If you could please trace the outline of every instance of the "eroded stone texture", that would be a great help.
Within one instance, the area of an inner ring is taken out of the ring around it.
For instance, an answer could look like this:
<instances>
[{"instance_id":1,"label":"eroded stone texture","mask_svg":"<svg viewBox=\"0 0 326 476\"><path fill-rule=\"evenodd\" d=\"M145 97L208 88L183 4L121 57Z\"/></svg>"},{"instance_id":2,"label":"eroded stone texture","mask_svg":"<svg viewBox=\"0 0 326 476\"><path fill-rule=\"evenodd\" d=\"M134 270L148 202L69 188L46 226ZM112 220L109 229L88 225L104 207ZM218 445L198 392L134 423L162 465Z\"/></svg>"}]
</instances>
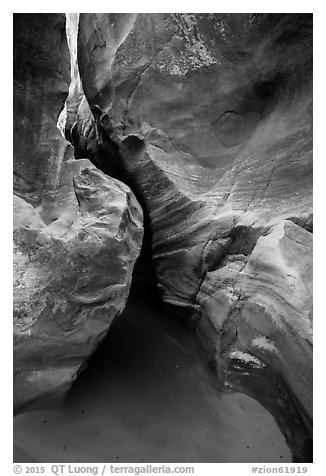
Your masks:
<instances>
[{"instance_id":1,"label":"eroded stone texture","mask_svg":"<svg viewBox=\"0 0 326 476\"><path fill-rule=\"evenodd\" d=\"M53 207L36 209L19 197L15 198L14 266L15 272L14 295L14 345L15 375L14 386L15 402L18 410L28 404L69 387L77 372L105 335L113 319L123 311L129 292L133 267L140 250L142 235L142 212L130 189L125 185L104 175L85 159L65 162L62 171L62 184Z\"/></svg>"},{"instance_id":2,"label":"eroded stone texture","mask_svg":"<svg viewBox=\"0 0 326 476\"><path fill-rule=\"evenodd\" d=\"M42 398L49 397L68 388L78 371L106 333L113 319L122 312L128 296L133 267L140 250L143 232L141 207L127 185L105 175L86 159L78 160L68 159L72 154L71 145L65 140L57 126L58 118L68 92L70 77L70 62L65 29L65 17L60 14L19 14L14 16L14 169L16 178L14 204L14 401L16 411L26 410L33 404L39 404Z\"/></svg>"},{"instance_id":3,"label":"eroded stone texture","mask_svg":"<svg viewBox=\"0 0 326 476\"><path fill-rule=\"evenodd\" d=\"M91 150L105 170L117 171L116 162L120 160L130 184L145 209L152 235L152 252L159 287L163 300L168 304L181 309L200 336L212 362L231 381L235 362L271 367L294 397L309 427L311 422L311 302L310 277L311 273L312 189L312 14L176 14L80 14L77 61L89 110L82 101L76 118L73 142L78 153ZM77 118L83 112L83 122Z\"/></svg>"},{"instance_id":4,"label":"eroded stone texture","mask_svg":"<svg viewBox=\"0 0 326 476\"><path fill-rule=\"evenodd\" d=\"M153 255L162 292L166 301L178 305L194 305L199 284L206 266L201 253L216 254L216 237L229 238L236 227L264 229L282 219L292 219L311 227L311 213L311 15L241 15L140 14L136 15L81 14L78 53L79 67L86 96L98 124L92 127L93 119L85 120L81 141L87 136L88 149L100 142L99 150L106 145L98 138L103 130L120 148L124 166L135 189L144 200L150 219L153 236ZM113 161L111 153L103 162L106 167ZM178 265L170 269L171 255ZM103 126L99 134L99 123Z\"/></svg>"},{"instance_id":5,"label":"eroded stone texture","mask_svg":"<svg viewBox=\"0 0 326 476\"><path fill-rule=\"evenodd\" d=\"M56 126L59 114L64 106L70 80L70 59L65 30L65 16L61 14L14 14L14 58L13 67L14 89L14 189L16 194L39 206L44 191L56 189L61 164L67 152L67 143Z\"/></svg>"},{"instance_id":6,"label":"eroded stone texture","mask_svg":"<svg viewBox=\"0 0 326 476\"><path fill-rule=\"evenodd\" d=\"M224 373L228 384L236 388L245 388L250 394L255 395L255 384L250 380L260 377L258 383L263 404L276 412L279 424L285 433L298 461L303 458L302 450L305 446L306 435L300 431L300 426L305 425L311 433L312 400L311 395L313 370L312 365L312 234L290 221L285 220L274 225L266 235L259 237L250 255L240 254L226 254L218 269L207 273L197 297L202 309L202 317L196 329L205 347L211 363L219 373ZM291 395L284 404L286 389L291 389ZM290 425L297 427L293 435L288 429ZM298 406L301 410L299 418L295 411ZM277 402L277 407L272 408L273 402ZM284 416L285 410L288 418Z\"/></svg>"}]
</instances>

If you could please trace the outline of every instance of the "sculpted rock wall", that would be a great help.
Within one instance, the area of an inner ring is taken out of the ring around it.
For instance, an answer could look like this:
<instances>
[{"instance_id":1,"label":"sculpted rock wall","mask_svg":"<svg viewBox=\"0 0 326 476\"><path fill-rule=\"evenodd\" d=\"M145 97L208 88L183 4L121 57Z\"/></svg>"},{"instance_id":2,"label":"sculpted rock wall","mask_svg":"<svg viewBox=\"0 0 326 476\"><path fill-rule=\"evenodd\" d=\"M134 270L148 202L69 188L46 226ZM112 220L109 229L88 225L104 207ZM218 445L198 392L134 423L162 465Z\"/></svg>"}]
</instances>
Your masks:
<instances>
[{"instance_id":1,"label":"sculpted rock wall","mask_svg":"<svg viewBox=\"0 0 326 476\"><path fill-rule=\"evenodd\" d=\"M70 60L65 31L65 18L63 14L48 15L44 14L14 14L14 57L13 66L14 88L14 190L16 194L34 204L39 205L44 192L56 189L61 164L69 149L59 130L56 126L59 114L64 106L70 80Z\"/></svg>"},{"instance_id":2,"label":"sculpted rock wall","mask_svg":"<svg viewBox=\"0 0 326 476\"><path fill-rule=\"evenodd\" d=\"M163 300L183 314L201 338L212 365L230 385L248 387L253 369L261 378L256 386L257 397L264 383L275 410L281 400L291 415L300 414L309 434L312 414L311 356L312 145L312 14L185 14L80 14L77 51L79 71L85 94L75 118L72 140L79 155L85 154L105 170L120 173L116 164L120 162L130 184L146 213L152 238L152 253L158 284ZM307 435L298 428L286 437L298 444L297 459L305 446ZM283 416L276 415L285 432L289 421L283 408ZM278 378L280 391L273 391Z\"/></svg>"},{"instance_id":3,"label":"sculpted rock wall","mask_svg":"<svg viewBox=\"0 0 326 476\"><path fill-rule=\"evenodd\" d=\"M238 389L245 388L248 393L254 396L258 394L264 405L274 413L287 438L295 458L303 461L309 457L309 446L306 433L301 430L306 426L308 434L312 432L312 357L312 234L290 221L284 220L271 227L267 233L259 237L250 255L242 254L226 254L218 269L207 273L197 297L202 309L202 316L196 328L211 363L218 373L226 375L226 384Z\"/></svg>"},{"instance_id":4,"label":"sculpted rock wall","mask_svg":"<svg viewBox=\"0 0 326 476\"><path fill-rule=\"evenodd\" d=\"M255 237L281 219L291 219L311 230L312 188L311 133L311 15L246 15L140 14L136 15L81 14L78 44L78 62L85 94L93 114L86 113L84 101L80 109L84 112L76 142L88 139L80 148L105 149L103 131L108 139L120 147L121 160L129 180L143 202L149 216L153 237L153 255L164 300L179 305L194 305L198 288L207 265L201 254L216 255L217 237L221 237L222 244L234 234L233 229L247 227ZM104 167L115 167L116 157L108 151L101 161ZM170 264L172 253L184 280L180 280L178 271L173 277Z\"/></svg>"},{"instance_id":5,"label":"sculpted rock wall","mask_svg":"<svg viewBox=\"0 0 326 476\"><path fill-rule=\"evenodd\" d=\"M143 235L142 210L128 186L102 173L86 159L78 160L71 159L72 149L57 127L57 121L67 95L70 78L70 62L65 29L65 17L60 14L19 14L14 17L14 169L16 174L14 204L14 395L15 412L25 410L45 397L49 397L68 388L83 364L106 333L113 319L123 311L128 296L134 264L139 254Z\"/></svg>"}]
</instances>

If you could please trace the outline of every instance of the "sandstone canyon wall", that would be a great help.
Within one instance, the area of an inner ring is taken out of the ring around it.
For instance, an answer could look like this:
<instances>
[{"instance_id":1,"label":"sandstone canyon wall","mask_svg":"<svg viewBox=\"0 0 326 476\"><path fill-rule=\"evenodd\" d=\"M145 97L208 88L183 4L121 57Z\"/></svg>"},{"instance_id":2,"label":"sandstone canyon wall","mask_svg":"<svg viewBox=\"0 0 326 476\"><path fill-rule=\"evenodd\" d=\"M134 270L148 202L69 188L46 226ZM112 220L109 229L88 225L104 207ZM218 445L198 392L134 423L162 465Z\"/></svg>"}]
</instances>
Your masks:
<instances>
[{"instance_id":1,"label":"sandstone canyon wall","mask_svg":"<svg viewBox=\"0 0 326 476\"><path fill-rule=\"evenodd\" d=\"M177 14L80 14L79 27L70 20L70 34L77 45L77 75L73 82L82 85L67 103L66 135L74 146L76 157L87 157L101 169L129 184L143 207L151 239L151 251L161 297L168 307L183 317L199 336L211 364L223 385L243 389L259 398L276 416L292 448L296 446L298 454L309 445L312 417L312 65L312 14Z\"/></svg>"},{"instance_id":2,"label":"sandstone canyon wall","mask_svg":"<svg viewBox=\"0 0 326 476\"><path fill-rule=\"evenodd\" d=\"M24 14L15 16L14 79L14 159L17 226L15 232L17 271L15 337L18 407L68 384L126 303L133 268L142 240L142 210L145 230L142 250L133 277L147 291L152 280L167 308L184 320L197 333L220 387L242 390L257 398L274 414L293 452L295 461L307 461L312 431L312 14L97 14L85 13L63 15Z\"/></svg>"},{"instance_id":3,"label":"sandstone canyon wall","mask_svg":"<svg viewBox=\"0 0 326 476\"><path fill-rule=\"evenodd\" d=\"M68 388L84 363L105 335L113 319L123 311L128 296L133 267L140 250L143 232L141 208L130 189L124 184L105 175L86 159L74 160L72 147L57 127L58 116L64 112L70 78L70 57L66 34L66 20L64 14L14 14L14 230L14 411L21 411Z\"/></svg>"}]
</instances>

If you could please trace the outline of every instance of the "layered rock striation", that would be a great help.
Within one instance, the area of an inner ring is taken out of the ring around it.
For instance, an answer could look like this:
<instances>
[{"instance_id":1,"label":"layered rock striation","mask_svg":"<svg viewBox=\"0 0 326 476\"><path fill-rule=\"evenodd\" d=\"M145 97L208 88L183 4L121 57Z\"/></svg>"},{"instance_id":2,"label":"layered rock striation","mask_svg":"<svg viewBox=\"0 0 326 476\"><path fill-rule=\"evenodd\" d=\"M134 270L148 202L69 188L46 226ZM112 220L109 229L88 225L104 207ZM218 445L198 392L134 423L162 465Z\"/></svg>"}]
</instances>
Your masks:
<instances>
[{"instance_id":1,"label":"layered rock striation","mask_svg":"<svg viewBox=\"0 0 326 476\"><path fill-rule=\"evenodd\" d=\"M14 16L14 168L15 174L14 197L14 411L23 411L67 389L107 331L113 319L123 311L129 292L133 268L140 251L143 233L143 213L135 197L127 185L105 175L86 159L76 160L72 158L72 147L63 136L57 126L59 114L63 123L64 107L70 81L70 57L66 39L65 16L60 14L20 14Z\"/></svg>"},{"instance_id":2,"label":"layered rock striation","mask_svg":"<svg viewBox=\"0 0 326 476\"><path fill-rule=\"evenodd\" d=\"M292 449L295 461L309 461L312 413L312 14L67 14L67 41L64 15L21 14L15 17L14 78L14 125L17 225L15 235L17 250L17 318L16 322L17 396L30 395L26 389L35 389L30 400L69 381L124 305L129 290L132 268L140 249L142 213L137 200L144 210L146 234L135 280L150 276L148 260L153 259L157 284L163 301L172 311L182 316L198 335L222 386L240 389L254 396L273 412ZM74 147L75 159L59 128Z\"/></svg>"},{"instance_id":3,"label":"layered rock striation","mask_svg":"<svg viewBox=\"0 0 326 476\"><path fill-rule=\"evenodd\" d=\"M104 170L126 181L132 188L143 207L151 235L151 248L159 290L165 303L183 315L199 335L212 365L225 382L232 386L242 386L259 397L259 388L266 387L264 403L280 410L276 415L298 459L308 444L312 415L312 323L311 319L312 211L312 15L308 14L80 14L76 58L84 94L77 109L72 109L66 131L75 148L77 156L86 156ZM298 422L295 431L288 431L289 420ZM258 375L259 379L251 386L247 384ZM77 29L71 28L71 34L77 36Z\"/></svg>"}]
</instances>

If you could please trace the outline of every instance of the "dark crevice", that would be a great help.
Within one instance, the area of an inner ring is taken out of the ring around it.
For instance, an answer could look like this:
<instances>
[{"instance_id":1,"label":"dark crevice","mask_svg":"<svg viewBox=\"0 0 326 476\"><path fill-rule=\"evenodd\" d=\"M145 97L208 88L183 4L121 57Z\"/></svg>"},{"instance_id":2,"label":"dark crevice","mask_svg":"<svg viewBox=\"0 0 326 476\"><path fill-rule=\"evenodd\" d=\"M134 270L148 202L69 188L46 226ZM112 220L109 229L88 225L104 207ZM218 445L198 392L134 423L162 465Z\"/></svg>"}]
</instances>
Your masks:
<instances>
[{"instance_id":1,"label":"dark crevice","mask_svg":"<svg viewBox=\"0 0 326 476\"><path fill-rule=\"evenodd\" d=\"M76 159L87 158L104 173L125 183L134 193L144 212L144 236L141 252L134 268L128 303L140 298L157 304L174 318L180 318L192 329L196 328L202 316L197 299L208 272L216 270L226 265L231 256L241 256L245 260L252 252L259 237L266 233L269 229L240 226L236 226L225 236L212 235L203 245L200 262L197 268L198 286L193 296L192 304L183 308L162 302L159 294L152 254L152 232L148 209L141 188L134 176L134 172L127 169L125 163L135 163L144 152L145 146L144 141L136 136L128 136L121 142L112 128L109 117L102 114L101 108L91 107L93 116L86 137L77 122L67 136L74 146ZM302 410L291 397L289 388L279 375L271 368L264 372L245 367L239 370L243 362L237 362L238 368L232 366L234 362L226 355L237 342L238 334L239 303L241 296L240 294L230 308L227 318L219 334L219 356L218 361L206 353L205 357L212 368L220 376L224 371L224 378L233 388L252 396L273 414L283 432L294 455L294 462L308 462L312 460L311 436L307 429L307 424L301 416ZM256 112L262 118L271 112L283 87L283 79L281 75L270 80L261 79L254 85L252 90L245 96L239 110L228 110L221 114L211 125L234 129L233 116L243 116L248 125L244 129L244 134L256 125L257 117L245 114ZM122 134L125 135L128 125L128 107L140 81L140 76L135 82L126 101L126 107L124 113ZM312 220L308 219L305 223L298 223L294 217L289 219L312 232ZM154 187L153 196L157 191L156 184L149 184L147 192L151 195L150 187ZM270 178L265 188L265 194L273 175L275 164L271 170ZM261 395L257 395L257 389L262 388ZM221 119L226 120L225 124L218 124ZM141 72L142 75L149 66L146 66ZM220 383L225 383L224 379L220 378ZM226 243L220 243L221 238Z\"/></svg>"},{"instance_id":2,"label":"dark crevice","mask_svg":"<svg viewBox=\"0 0 326 476\"><path fill-rule=\"evenodd\" d=\"M105 133L102 127L98 122L101 116L101 111L97 108L93 108L92 112L94 117L88 130L88 136L84 137L83 133L80 129L78 123L76 123L66 138L72 143L75 151L75 159L87 158L100 170L105 174L118 180L124 183L132 190L143 210L144 220L144 232L142 245L140 254L135 264L133 272L133 285L130 291L130 296L145 296L158 294L157 283L154 266L152 258L152 237L150 221L146 209L146 205L142 196L139 192L137 186L132 177L127 174L123 166L123 160L121 154L121 149L109 136L109 128ZM144 144L137 138L136 142L130 136L124 146L126 151L130 146L134 153Z\"/></svg>"},{"instance_id":3,"label":"dark crevice","mask_svg":"<svg viewBox=\"0 0 326 476\"><path fill-rule=\"evenodd\" d=\"M270 229L235 225L224 237L212 232L208 240L196 243L202 248L199 263L195 271L198 282L192 304L183 308L163 303L159 294L152 254L152 231L148 208L142 190L143 184L139 185L136 175L125 166L129 160L136 161L144 152L145 145L143 140L136 136L129 136L121 143L101 108L112 100L114 89L110 79L107 83L91 102L97 105L90 106L91 115L86 126L76 121L72 128L66 130L66 138L73 144L75 159L88 159L103 173L128 185L136 197L144 212L144 235L140 256L135 264L127 307L131 309L136 300L153 304L154 313L166 309L179 325L178 317L182 317L189 327L194 329L202 317L200 306L197 299L208 273L219 269L239 257L241 273L260 236ZM255 356L255 352L242 345L240 332L241 306L245 299L233 286L233 303L218 334L218 353L213 356L208 352L204 355L212 369L219 374L219 383L249 395L260 402L276 419L293 453L294 462L312 462L312 424L281 374L264 362L264 369L254 369L241 360L229 358L232 349L243 349ZM240 99L227 105L230 109L223 112L211 124L216 127L218 136L229 146L236 145L248 137L259 122L272 112L281 95L285 95L290 82L282 72L272 77L260 77L247 91L239 93ZM135 337L132 319L127 319L125 310L113 324L105 340L90 360L94 368L108 356L110 365L117 356L125 357L125 350L121 350L120 343L124 342L127 351L137 356L143 352L144 362L152 357L147 347L133 347ZM128 130L128 109L144 73L154 60L154 56L150 63L141 69L127 98L122 127L122 136ZM155 341L158 329L153 318L137 331L149 349ZM287 219L309 232L313 232L312 214L305 218L291 217ZM295 42L297 33L289 31L278 37L274 43L282 47L284 43ZM167 204L166 208L172 216L175 206L182 215L188 204L180 191L181 200L176 206ZM81 378L74 385L67 398L68 404L83 377L83 371L89 367L86 361L78 372ZM159 250L162 245L165 252L170 242L176 243L173 236L163 238L161 243L157 240ZM276 163L271 168L270 176L263 191L263 197L271 182ZM150 183L147 192L155 197L158 185ZM94 24L102 44L95 45L94 49L108 46ZM169 180L163 176L161 183L163 190ZM200 39L195 28L194 37ZM148 327L153 326L148 338ZM216 330L211 319L212 332ZM120 334L120 342L114 338Z\"/></svg>"},{"instance_id":4,"label":"dark crevice","mask_svg":"<svg viewBox=\"0 0 326 476\"><path fill-rule=\"evenodd\" d=\"M306 217L292 217L286 218L290 221L291 221L302 228L311 233L313 233L313 214L310 214Z\"/></svg>"}]
</instances>

